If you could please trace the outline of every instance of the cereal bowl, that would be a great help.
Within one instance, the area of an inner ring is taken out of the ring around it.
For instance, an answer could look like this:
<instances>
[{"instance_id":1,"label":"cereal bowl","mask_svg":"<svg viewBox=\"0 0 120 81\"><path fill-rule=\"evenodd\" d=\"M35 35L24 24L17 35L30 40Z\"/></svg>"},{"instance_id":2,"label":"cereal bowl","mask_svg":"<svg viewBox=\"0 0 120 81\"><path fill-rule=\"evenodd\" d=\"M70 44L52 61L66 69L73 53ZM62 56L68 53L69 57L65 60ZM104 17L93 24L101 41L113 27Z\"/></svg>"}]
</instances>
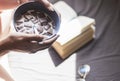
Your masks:
<instances>
[{"instance_id":1,"label":"cereal bowl","mask_svg":"<svg viewBox=\"0 0 120 81\"><path fill-rule=\"evenodd\" d=\"M58 31L60 26L60 18L57 12L55 11L57 10L51 11L50 11L41 4L38 2L29 2L25 3L21 5L17 8L16 9L13 15L13 18L12 25L15 29L18 32L30 34L35 34L44 35L45 37L45 39L50 39L53 35L57 34Z\"/></svg>"}]
</instances>

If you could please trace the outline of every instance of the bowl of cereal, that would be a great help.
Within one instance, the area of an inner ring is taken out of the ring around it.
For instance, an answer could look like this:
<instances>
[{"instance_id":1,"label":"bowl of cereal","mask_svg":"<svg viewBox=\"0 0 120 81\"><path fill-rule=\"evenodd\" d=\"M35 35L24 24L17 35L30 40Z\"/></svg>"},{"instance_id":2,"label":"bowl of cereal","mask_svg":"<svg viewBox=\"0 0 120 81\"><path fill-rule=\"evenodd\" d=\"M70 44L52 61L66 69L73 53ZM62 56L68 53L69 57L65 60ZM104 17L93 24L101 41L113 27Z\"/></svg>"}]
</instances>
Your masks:
<instances>
[{"instance_id":1,"label":"bowl of cereal","mask_svg":"<svg viewBox=\"0 0 120 81\"><path fill-rule=\"evenodd\" d=\"M60 25L60 18L57 12L55 11L57 10L51 11L48 10L48 9L38 2L29 2L25 3L21 5L17 8L16 9L13 16L12 26L14 27L17 32L19 32L29 34L35 34L44 35L46 40L47 39L48 39L58 32Z\"/></svg>"}]
</instances>

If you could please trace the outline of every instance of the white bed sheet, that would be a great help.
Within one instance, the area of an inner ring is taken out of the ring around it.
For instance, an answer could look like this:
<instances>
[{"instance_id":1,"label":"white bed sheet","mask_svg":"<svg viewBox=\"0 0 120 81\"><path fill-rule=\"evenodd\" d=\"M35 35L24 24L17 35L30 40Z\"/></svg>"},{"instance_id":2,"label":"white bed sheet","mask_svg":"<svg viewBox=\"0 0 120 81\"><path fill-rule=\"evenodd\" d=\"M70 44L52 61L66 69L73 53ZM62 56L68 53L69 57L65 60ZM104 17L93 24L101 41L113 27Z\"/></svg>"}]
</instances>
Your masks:
<instances>
[{"instance_id":1,"label":"white bed sheet","mask_svg":"<svg viewBox=\"0 0 120 81\"><path fill-rule=\"evenodd\" d=\"M12 52L9 54L9 58L8 58L10 65L11 71L13 75L13 76L15 79L15 81L75 81L75 73L76 69L75 60L76 62L75 57L76 55L74 54L67 59L63 62L57 66L56 67L52 59L51 58L50 54L48 53L48 49L45 49L45 50L37 52L36 54L30 54L24 53L24 54L16 52Z\"/></svg>"}]
</instances>

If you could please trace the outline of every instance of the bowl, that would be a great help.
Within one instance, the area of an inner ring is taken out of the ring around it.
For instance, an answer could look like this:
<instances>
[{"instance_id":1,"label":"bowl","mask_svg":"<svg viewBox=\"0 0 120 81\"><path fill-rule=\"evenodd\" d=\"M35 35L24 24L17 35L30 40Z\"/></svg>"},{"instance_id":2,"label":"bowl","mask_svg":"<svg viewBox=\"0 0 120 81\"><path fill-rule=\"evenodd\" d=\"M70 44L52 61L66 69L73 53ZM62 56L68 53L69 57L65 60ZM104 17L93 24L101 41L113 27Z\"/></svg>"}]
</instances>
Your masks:
<instances>
[{"instance_id":1,"label":"bowl","mask_svg":"<svg viewBox=\"0 0 120 81\"><path fill-rule=\"evenodd\" d=\"M16 32L18 32L30 34L37 34L41 35L40 34L45 36L45 39L49 39L59 31L61 20L60 22L60 18L56 10L54 8L54 11L51 11L49 10L43 5L38 2L28 2L26 3L25 3L21 5L16 8L14 13L13 16L12 25Z\"/></svg>"}]
</instances>

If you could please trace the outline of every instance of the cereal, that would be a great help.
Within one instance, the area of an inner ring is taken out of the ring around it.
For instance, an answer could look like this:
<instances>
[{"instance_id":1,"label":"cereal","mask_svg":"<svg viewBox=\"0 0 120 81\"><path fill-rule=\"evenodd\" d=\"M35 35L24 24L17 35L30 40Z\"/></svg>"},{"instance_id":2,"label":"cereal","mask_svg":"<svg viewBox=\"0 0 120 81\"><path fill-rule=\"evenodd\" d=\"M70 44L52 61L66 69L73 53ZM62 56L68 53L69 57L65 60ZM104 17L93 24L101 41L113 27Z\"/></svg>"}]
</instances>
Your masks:
<instances>
[{"instance_id":1,"label":"cereal","mask_svg":"<svg viewBox=\"0 0 120 81\"><path fill-rule=\"evenodd\" d=\"M55 31L55 24L53 20L46 14L42 12L33 10L28 10L28 11L20 16L19 15L17 19L16 17L15 24L16 22L15 26L17 31L20 32L26 33L29 34L40 34L45 36L48 37L53 35Z\"/></svg>"}]
</instances>

